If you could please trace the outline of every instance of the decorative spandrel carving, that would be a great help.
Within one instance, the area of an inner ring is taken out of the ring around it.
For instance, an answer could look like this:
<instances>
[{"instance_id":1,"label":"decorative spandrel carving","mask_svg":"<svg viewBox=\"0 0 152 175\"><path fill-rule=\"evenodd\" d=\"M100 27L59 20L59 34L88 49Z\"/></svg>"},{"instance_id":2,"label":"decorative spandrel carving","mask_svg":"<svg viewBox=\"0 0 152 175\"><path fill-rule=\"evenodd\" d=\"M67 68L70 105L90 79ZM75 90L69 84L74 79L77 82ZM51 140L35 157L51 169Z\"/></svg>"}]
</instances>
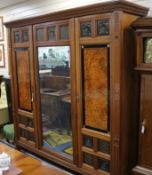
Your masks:
<instances>
[{"instance_id":1,"label":"decorative spandrel carving","mask_svg":"<svg viewBox=\"0 0 152 175\"><path fill-rule=\"evenodd\" d=\"M91 35L91 22L83 22L85 23L81 23L80 28L81 33L81 37L90 37Z\"/></svg>"},{"instance_id":2,"label":"decorative spandrel carving","mask_svg":"<svg viewBox=\"0 0 152 175\"><path fill-rule=\"evenodd\" d=\"M109 35L109 19L101 19L103 20L98 20L96 21L97 29L97 34L98 36Z\"/></svg>"},{"instance_id":3,"label":"decorative spandrel carving","mask_svg":"<svg viewBox=\"0 0 152 175\"><path fill-rule=\"evenodd\" d=\"M152 61L152 38L148 38L144 40L145 49L144 52L144 63L148 63L149 64L150 63L151 65Z\"/></svg>"}]
</instances>

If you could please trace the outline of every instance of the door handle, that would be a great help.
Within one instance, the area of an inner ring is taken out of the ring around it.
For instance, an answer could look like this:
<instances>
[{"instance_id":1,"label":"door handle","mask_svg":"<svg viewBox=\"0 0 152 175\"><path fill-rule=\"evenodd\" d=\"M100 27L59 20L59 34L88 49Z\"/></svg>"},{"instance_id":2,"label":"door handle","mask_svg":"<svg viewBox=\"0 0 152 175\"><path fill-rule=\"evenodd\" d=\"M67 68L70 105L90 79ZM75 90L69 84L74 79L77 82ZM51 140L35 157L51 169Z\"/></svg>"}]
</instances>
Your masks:
<instances>
[{"instance_id":1,"label":"door handle","mask_svg":"<svg viewBox=\"0 0 152 175\"><path fill-rule=\"evenodd\" d=\"M146 120L144 119L141 124L141 134L144 134L146 129Z\"/></svg>"},{"instance_id":2,"label":"door handle","mask_svg":"<svg viewBox=\"0 0 152 175\"><path fill-rule=\"evenodd\" d=\"M32 93L31 96L31 101L33 104L34 98L34 93Z\"/></svg>"}]
</instances>

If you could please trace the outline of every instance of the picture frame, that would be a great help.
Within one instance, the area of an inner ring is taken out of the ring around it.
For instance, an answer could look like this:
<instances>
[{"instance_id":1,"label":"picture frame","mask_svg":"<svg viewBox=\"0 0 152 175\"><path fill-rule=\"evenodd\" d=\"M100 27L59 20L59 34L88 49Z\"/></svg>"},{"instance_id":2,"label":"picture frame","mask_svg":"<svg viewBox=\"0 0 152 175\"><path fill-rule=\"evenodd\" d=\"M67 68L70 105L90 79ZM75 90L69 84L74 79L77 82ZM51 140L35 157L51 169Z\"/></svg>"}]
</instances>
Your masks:
<instances>
[{"instance_id":1,"label":"picture frame","mask_svg":"<svg viewBox=\"0 0 152 175\"><path fill-rule=\"evenodd\" d=\"M3 18L4 17L0 16L0 41L3 41L4 39L4 35L3 22Z\"/></svg>"},{"instance_id":2,"label":"picture frame","mask_svg":"<svg viewBox=\"0 0 152 175\"><path fill-rule=\"evenodd\" d=\"M4 48L4 44L0 44L0 67L3 68L5 67L5 61Z\"/></svg>"}]
</instances>

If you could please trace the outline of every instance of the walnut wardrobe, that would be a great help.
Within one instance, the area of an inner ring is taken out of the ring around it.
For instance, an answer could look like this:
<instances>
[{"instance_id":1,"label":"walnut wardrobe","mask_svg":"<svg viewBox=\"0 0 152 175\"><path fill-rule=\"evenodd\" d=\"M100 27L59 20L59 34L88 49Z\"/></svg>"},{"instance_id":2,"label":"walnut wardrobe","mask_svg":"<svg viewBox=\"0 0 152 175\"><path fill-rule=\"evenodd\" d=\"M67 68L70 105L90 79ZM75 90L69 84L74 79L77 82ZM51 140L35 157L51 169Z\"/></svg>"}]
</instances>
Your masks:
<instances>
[{"instance_id":1,"label":"walnut wardrobe","mask_svg":"<svg viewBox=\"0 0 152 175\"><path fill-rule=\"evenodd\" d=\"M146 18L141 18L136 20L132 25L133 28L135 33L136 45L136 63L134 69L134 71L136 75L136 80L137 84L136 89L136 94L138 98L137 109L137 115L136 113L137 121L137 134L136 141L137 139L136 159L136 163L133 169L132 170L132 174L135 175L148 175L152 174L152 149L151 145L152 139L151 140L152 134L152 124L151 126L152 120L152 107L151 109L152 103L152 50L151 52L152 44L152 18L148 17L144 17Z\"/></svg>"},{"instance_id":2,"label":"walnut wardrobe","mask_svg":"<svg viewBox=\"0 0 152 175\"><path fill-rule=\"evenodd\" d=\"M134 141L134 106L135 102L134 97L134 83L133 74L134 58L133 33L129 25L138 18L147 14L148 9L125 1L112 1L63 11L37 17L5 23L9 31L10 41L9 45L10 53L10 62L12 86L13 107L16 141L16 145L26 149L81 174L116 175L128 175L135 162L135 158L132 156L135 148L132 146Z\"/></svg>"}]
</instances>

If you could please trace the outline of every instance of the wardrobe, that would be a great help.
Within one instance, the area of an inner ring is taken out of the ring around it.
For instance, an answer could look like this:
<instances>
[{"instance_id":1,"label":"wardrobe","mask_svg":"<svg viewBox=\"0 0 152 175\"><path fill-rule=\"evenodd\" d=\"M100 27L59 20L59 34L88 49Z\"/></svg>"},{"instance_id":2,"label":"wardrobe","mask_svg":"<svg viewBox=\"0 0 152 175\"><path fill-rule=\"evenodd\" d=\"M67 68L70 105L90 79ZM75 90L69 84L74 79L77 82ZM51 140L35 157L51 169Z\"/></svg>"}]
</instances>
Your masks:
<instances>
[{"instance_id":1,"label":"wardrobe","mask_svg":"<svg viewBox=\"0 0 152 175\"><path fill-rule=\"evenodd\" d=\"M138 18L146 15L148 11L147 8L125 1L111 1L53 13L46 15L15 21L5 23L8 29L10 44L9 42L10 57L9 61L10 65L11 73L13 108L13 115L14 119L16 143L17 147L26 149L38 155L81 174L91 175L95 174L100 175L127 175L131 173L131 169L135 164L135 158L133 154L135 151L135 124L136 119L134 115L135 105L135 91L133 69L135 63L134 54L134 39L133 31L130 24Z\"/></svg>"},{"instance_id":2,"label":"wardrobe","mask_svg":"<svg viewBox=\"0 0 152 175\"><path fill-rule=\"evenodd\" d=\"M152 117L152 112L151 108L152 102L152 55L151 57L152 50L151 52L152 44L151 46L152 40L152 20L150 17L147 17L136 20L132 25L132 26L135 32L136 46L136 63L134 69L134 71L136 75L136 96L138 97L137 101L137 111L136 115L137 121L137 132L136 130L137 135L136 138L137 142L136 159L136 163L133 169L132 170L132 174L135 175L142 175L146 174L148 175L152 174L152 159L151 161L152 154L151 141L151 137L152 125L151 127L152 120L151 115Z\"/></svg>"}]
</instances>

